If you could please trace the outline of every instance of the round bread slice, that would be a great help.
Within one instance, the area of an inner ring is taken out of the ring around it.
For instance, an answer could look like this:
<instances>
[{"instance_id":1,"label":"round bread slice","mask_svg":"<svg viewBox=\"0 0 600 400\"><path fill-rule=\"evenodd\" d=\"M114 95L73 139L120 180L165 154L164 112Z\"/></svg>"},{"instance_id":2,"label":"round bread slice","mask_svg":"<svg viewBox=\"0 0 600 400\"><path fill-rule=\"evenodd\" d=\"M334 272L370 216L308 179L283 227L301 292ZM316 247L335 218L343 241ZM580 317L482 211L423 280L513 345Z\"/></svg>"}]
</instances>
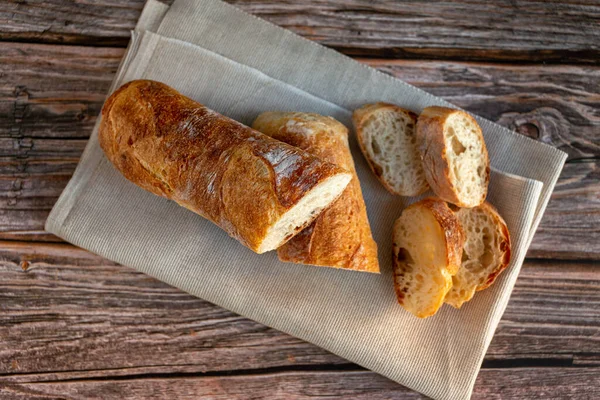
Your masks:
<instances>
[{"instance_id":1,"label":"round bread slice","mask_svg":"<svg viewBox=\"0 0 600 400\"><path fill-rule=\"evenodd\" d=\"M445 202L436 198L426 198L406 208L394 225L393 232L393 268L394 284L398 302L408 311L420 318L424 318L434 315L443 303L446 296L452 285L452 276L457 273L460 265L464 238L458 218Z\"/></svg>"},{"instance_id":2,"label":"round bread slice","mask_svg":"<svg viewBox=\"0 0 600 400\"><path fill-rule=\"evenodd\" d=\"M463 208L455 212L465 233L465 242L462 255L462 263L457 274L452 278L453 284L444 301L456 308L460 308L462 304L468 301L474 296L475 292L488 288L508 265L511 257L511 245L509 232L505 222L491 204L485 202L481 205L470 209Z\"/></svg>"},{"instance_id":3,"label":"round bread slice","mask_svg":"<svg viewBox=\"0 0 600 400\"><path fill-rule=\"evenodd\" d=\"M415 196L425 192L429 188L425 176L417 147L415 130L417 117L413 112L388 103L366 104L353 112L353 120L360 148L371 169L387 190L394 194L405 196Z\"/></svg>"},{"instance_id":4,"label":"round bread slice","mask_svg":"<svg viewBox=\"0 0 600 400\"><path fill-rule=\"evenodd\" d=\"M442 199L461 207L471 208L483 203L487 195L490 174L489 157L481 130L477 122L468 114L462 111L441 107L426 107L420 115L417 122L417 141L426 178L434 193Z\"/></svg>"}]
</instances>

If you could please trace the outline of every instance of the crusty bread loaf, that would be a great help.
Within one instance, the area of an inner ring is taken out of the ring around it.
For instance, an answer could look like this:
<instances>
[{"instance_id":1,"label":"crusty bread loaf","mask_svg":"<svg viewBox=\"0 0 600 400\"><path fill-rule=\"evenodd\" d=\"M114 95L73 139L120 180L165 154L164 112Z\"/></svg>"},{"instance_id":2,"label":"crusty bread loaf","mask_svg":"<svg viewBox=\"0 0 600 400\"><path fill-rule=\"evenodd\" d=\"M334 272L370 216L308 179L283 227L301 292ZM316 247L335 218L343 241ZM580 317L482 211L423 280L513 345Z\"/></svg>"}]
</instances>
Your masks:
<instances>
[{"instance_id":1,"label":"crusty bread loaf","mask_svg":"<svg viewBox=\"0 0 600 400\"><path fill-rule=\"evenodd\" d=\"M379 180L391 193L404 196L416 196L426 191L429 187L426 180L416 142L416 128L417 116L412 112L388 103L367 104L353 112L353 121L360 147L370 167Z\"/></svg>"},{"instance_id":2,"label":"crusty bread loaf","mask_svg":"<svg viewBox=\"0 0 600 400\"><path fill-rule=\"evenodd\" d=\"M457 308L461 307L464 302L468 301L474 296L475 292L489 287L510 262L511 252L510 236L506 224L495 208L490 204L485 202L479 206L469 209L463 208L455 212L465 233L465 241L461 266L457 274L453 276L453 286L445 298L445 302Z\"/></svg>"},{"instance_id":3,"label":"crusty bread loaf","mask_svg":"<svg viewBox=\"0 0 600 400\"><path fill-rule=\"evenodd\" d=\"M426 198L406 208L394 225L393 232L393 253L394 285L399 303L408 311L418 317L423 318L434 315L442 304L447 293L452 285L452 276L456 274L460 265L464 240L463 232L457 217L444 201L436 198Z\"/></svg>"},{"instance_id":4,"label":"crusty bread loaf","mask_svg":"<svg viewBox=\"0 0 600 400\"><path fill-rule=\"evenodd\" d=\"M182 95L165 84L147 80L137 80L124 85L109 97L103 108L99 136L100 145L108 158L125 177L139 186L155 194L166 197L212 221L255 252L261 253L277 248L313 221L324 208L340 196L352 177L350 173L333 164L325 162L295 147L282 143L217 113Z\"/></svg>"},{"instance_id":5,"label":"crusty bread loaf","mask_svg":"<svg viewBox=\"0 0 600 400\"><path fill-rule=\"evenodd\" d=\"M441 107L426 107L418 117L417 128L417 137L418 145L426 178L433 191L442 199L461 207L473 207L481 204L486 198L490 174L489 159L483 136L480 128L476 121L468 114L462 111Z\"/></svg>"},{"instance_id":6,"label":"crusty bread loaf","mask_svg":"<svg viewBox=\"0 0 600 400\"><path fill-rule=\"evenodd\" d=\"M334 119L316 114L285 112L267 112L261 114L253 123L253 128L274 138L298 147L324 160L338 165L353 174L352 180L343 193L331 206L321 213L313 223L277 250L281 261L378 273L377 245L373 240L361 189L348 143L348 131L346 127Z\"/></svg>"}]
</instances>

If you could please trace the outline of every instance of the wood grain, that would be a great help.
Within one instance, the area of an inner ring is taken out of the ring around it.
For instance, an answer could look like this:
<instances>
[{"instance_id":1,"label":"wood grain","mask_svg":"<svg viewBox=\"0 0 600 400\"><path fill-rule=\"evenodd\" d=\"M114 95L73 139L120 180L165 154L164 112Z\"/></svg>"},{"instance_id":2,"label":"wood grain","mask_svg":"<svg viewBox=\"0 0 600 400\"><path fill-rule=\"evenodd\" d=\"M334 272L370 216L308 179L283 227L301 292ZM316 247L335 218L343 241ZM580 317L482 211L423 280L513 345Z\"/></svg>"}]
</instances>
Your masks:
<instances>
[{"instance_id":1,"label":"wood grain","mask_svg":"<svg viewBox=\"0 0 600 400\"><path fill-rule=\"evenodd\" d=\"M54 46L12 43L0 43L0 138L14 138L10 148L18 151L17 157L32 147L27 138L88 138L99 113L114 74L124 53L123 49L85 47L75 46ZM54 147L64 141L54 143Z\"/></svg>"},{"instance_id":2,"label":"wood grain","mask_svg":"<svg viewBox=\"0 0 600 400\"><path fill-rule=\"evenodd\" d=\"M531 257L567 259L581 259L600 260L600 160L584 162L571 162L565 166L528 252L526 256Z\"/></svg>"},{"instance_id":3,"label":"wood grain","mask_svg":"<svg viewBox=\"0 0 600 400\"><path fill-rule=\"evenodd\" d=\"M0 358L0 398L109 398L125 396L149 398L185 398L211 394L217 398L245 398L249 392L257 397L300 398L331 395L346 398L423 398L418 394L312 345L203 301L127 267L122 267L67 244L40 244L1 242L0 247ZM490 347L476 385L474 398L563 398L597 393L599 380L596 367L600 366L600 271L591 263L529 261L524 266L505 314Z\"/></svg>"},{"instance_id":4,"label":"wood grain","mask_svg":"<svg viewBox=\"0 0 600 400\"><path fill-rule=\"evenodd\" d=\"M600 259L600 162L568 163L564 169L528 253L528 257L566 259ZM29 158L0 162L0 200L0 239L15 240L60 241L56 237L43 231L45 221L51 208L66 185L77 163L77 158L48 160L40 159L33 160ZM66 146L61 147L66 153L71 151L68 144L80 145L79 141L65 141Z\"/></svg>"},{"instance_id":5,"label":"wood grain","mask_svg":"<svg viewBox=\"0 0 600 400\"><path fill-rule=\"evenodd\" d=\"M508 0L489 2L482 0L437 2L434 6L427 0L404 2L389 0L374 1L364 0L311 0L300 3L290 0L279 1L229 0L235 6L320 43L350 55L395 58L428 58L597 63L600 52L599 43L600 5L597 1L550 1ZM29 41L51 43L88 44L125 47L143 6L144 0L94 0L83 3L57 0L35 1L8 0L0 3L0 39L7 41Z\"/></svg>"},{"instance_id":6,"label":"wood grain","mask_svg":"<svg viewBox=\"0 0 600 400\"><path fill-rule=\"evenodd\" d=\"M146 0L92 0L84 2L53 0L37 0L24 2L19 0L9 0L0 3L0 38L4 40L29 41L35 42L80 44L118 46L125 47L129 39L130 31L134 28Z\"/></svg>"},{"instance_id":7,"label":"wood grain","mask_svg":"<svg viewBox=\"0 0 600 400\"><path fill-rule=\"evenodd\" d=\"M138 377L129 379L75 380L48 382L11 383L0 388L0 397L4 395L12 399L115 399L163 399L167 398L188 399L204 398L229 400L234 399L329 399L377 400L398 399L428 399L424 396L370 371L304 371L224 376L176 376L171 378L163 376ZM512 369L482 369L476 381L472 398L490 400L513 399L529 400L594 399L600 395L600 378L595 368L566 369L562 368L548 368L526 369L516 368Z\"/></svg>"},{"instance_id":8,"label":"wood grain","mask_svg":"<svg viewBox=\"0 0 600 400\"><path fill-rule=\"evenodd\" d=\"M56 237L43 231L44 223L50 210L69 180L76 166L88 139L78 139L64 140L41 138L0 138L0 238L5 239L28 240L57 241Z\"/></svg>"},{"instance_id":9,"label":"wood grain","mask_svg":"<svg viewBox=\"0 0 600 400\"><path fill-rule=\"evenodd\" d=\"M0 43L0 111L0 154L0 239L57 241L55 237L43 232L43 225L49 211L72 174L99 112L113 75L123 54L123 49L92 48L88 47ZM571 160L600 156L600 121L595 110L600 109L600 68L572 66L542 66L531 68L525 66L459 62L363 60L384 72L396 76L478 114L568 152ZM532 257L582 258L600 258L600 191L598 161L593 161L567 165L529 253Z\"/></svg>"},{"instance_id":10,"label":"wood grain","mask_svg":"<svg viewBox=\"0 0 600 400\"><path fill-rule=\"evenodd\" d=\"M368 64L484 117L564 150L573 158L600 156L600 141L596 135L600 126L597 110L600 106L600 67L583 67L570 65L554 66L550 65L533 68L528 66L462 62L381 60L362 59ZM21 139L25 137L54 138L84 138L89 136L124 51L120 49L9 43L0 43L0 132L0 136ZM30 144L17 142L11 145L26 149Z\"/></svg>"},{"instance_id":11,"label":"wood grain","mask_svg":"<svg viewBox=\"0 0 600 400\"><path fill-rule=\"evenodd\" d=\"M68 244L34 244L23 242L0 242L0 334L3 344L0 348L0 374L18 374L5 379L21 382L20 374L49 374L45 379L57 379L59 372L103 371L99 377L147 374L215 372L272 368L302 368L306 366L344 365L348 362L319 348L189 295L132 269L114 264ZM490 368L501 366L538 366L585 367L600 366L600 271L591 263L527 261L522 271L505 314L487 354L484 366Z\"/></svg>"}]
</instances>

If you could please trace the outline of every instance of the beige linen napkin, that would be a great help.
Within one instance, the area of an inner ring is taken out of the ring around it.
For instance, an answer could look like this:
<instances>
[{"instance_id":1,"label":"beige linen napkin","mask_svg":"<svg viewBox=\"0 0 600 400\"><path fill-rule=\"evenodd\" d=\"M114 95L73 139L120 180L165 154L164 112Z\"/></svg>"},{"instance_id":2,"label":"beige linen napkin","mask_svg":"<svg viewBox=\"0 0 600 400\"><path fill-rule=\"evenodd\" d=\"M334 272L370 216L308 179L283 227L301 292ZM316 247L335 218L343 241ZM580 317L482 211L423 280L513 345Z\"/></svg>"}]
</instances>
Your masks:
<instances>
[{"instance_id":1,"label":"beige linen napkin","mask_svg":"<svg viewBox=\"0 0 600 400\"><path fill-rule=\"evenodd\" d=\"M468 399L482 360L507 303L530 242L566 157L562 152L514 134L480 117L494 166L488 198L506 219L513 239L513 261L492 289L479 293L459 311L446 306L435 316L422 321L405 312L396 302L391 277L391 223L413 199L390 196L373 177L352 140L353 152L368 208L369 217L380 252L382 275L377 275L281 263L274 252L259 256L244 248L211 223L165 199L149 194L123 178L103 156L94 130L76 172L50 214L45 229L70 242L115 261L137 269L188 292L257 321L313 343L420 392L439 399ZM371 101L390 101L418 111L430 104L448 104L440 99L240 11L220 1L177 0L170 8L152 0L145 8L111 90L132 79L144 78L162 81L225 115L249 124L260 112L273 109L307 111L330 115L348 124L352 108Z\"/></svg>"}]
</instances>

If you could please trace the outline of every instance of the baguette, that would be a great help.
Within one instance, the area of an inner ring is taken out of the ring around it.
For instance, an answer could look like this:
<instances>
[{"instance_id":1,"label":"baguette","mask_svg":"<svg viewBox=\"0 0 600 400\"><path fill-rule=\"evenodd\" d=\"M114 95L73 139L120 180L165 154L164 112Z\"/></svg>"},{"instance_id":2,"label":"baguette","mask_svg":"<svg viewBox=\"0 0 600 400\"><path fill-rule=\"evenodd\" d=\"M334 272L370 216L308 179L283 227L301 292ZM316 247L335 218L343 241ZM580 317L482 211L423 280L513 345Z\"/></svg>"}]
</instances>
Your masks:
<instances>
[{"instance_id":1,"label":"baguette","mask_svg":"<svg viewBox=\"0 0 600 400\"><path fill-rule=\"evenodd\" d=\"M352 180L343 193L331 206L321 213L313 223L278 249L278 257L282 261L368 272L379 273L379 266L377 256L377 246L372 237L365 205L348 142L348 131L346 127L334 119L316 114L284 112L265 112L258 116L251 127L276 139L298 147L328 162L336 164L352 173Z\"/></svg>"},{"instance_id":2,"label":"baguette","mask_svg":"<svg viewBox=\"0 0 600 400\"><path fill-rule=\"evenodd\" d=\"M366 104L353 112L353 121L361 150L373 172L387 190L394 194L405 196L416 196L429 189L417 147L415 127L418 117L412 112L388 103Z\"/></svg>"},{"instance_id":3,"label":"baguette","mask_svg":"<svg viewBox=\"0 0 600 400\"><path fill-rule=\"evenodd\" d=\"M466 237L463 252L462 263L457 274L452 278L453 284L444 301L456 308L460 308L464 302L468 301L474 296L475 292L488 288L508 265L510 261L511 251L510 236L506 224L495 208L485 201L482 205L469 209L462 208L456 212Z\"/></svg>"},{"instance_id":4,"label":"baguette","mask_svg":"<svg viewBox=\"0 0 600 400\"><path fill-rule=\"evenodd\" d=\"M442 199L458 206L470 208L480 205L486 199L490 173L490 162L481 129L475 120L468 114L462 111L441 107L426 107L419 116L417 124L417 141L426 178L434 193Z\"/></svg>"},{"instance_id":5,"label":"baguette","mask_svg":"<svg viewBox=\"0 0 600 400\"><path fill-rule=\"evenodd\" d=\"M393 230L393 269L394 285L398 301L405 309L421 319L434 315L443 303L446 295L452 286L452 276L458 272L461 260L464 241L464 236L458 218L445 202L436 198L426 198L406 208L395 223Z\"/></svg>"},{"instance_id":6,"label":"baguette","mask_svg":"<svg viewBox=\"0 0 600 400\"><path fill-rule=\"evenodd\" d=\"M322 210L339 197L353 176L336 165L322 161L306 152L273 139L211 110L179 93L165 84L147 80L137 80L124 85L109 97L103 108L99 134L100 145L108 158L125 177L139 186L157 195L172 199L180 205L210 220L255 252L261 253L277 248L313 221Z\"/></svg>"}]
</instances>

